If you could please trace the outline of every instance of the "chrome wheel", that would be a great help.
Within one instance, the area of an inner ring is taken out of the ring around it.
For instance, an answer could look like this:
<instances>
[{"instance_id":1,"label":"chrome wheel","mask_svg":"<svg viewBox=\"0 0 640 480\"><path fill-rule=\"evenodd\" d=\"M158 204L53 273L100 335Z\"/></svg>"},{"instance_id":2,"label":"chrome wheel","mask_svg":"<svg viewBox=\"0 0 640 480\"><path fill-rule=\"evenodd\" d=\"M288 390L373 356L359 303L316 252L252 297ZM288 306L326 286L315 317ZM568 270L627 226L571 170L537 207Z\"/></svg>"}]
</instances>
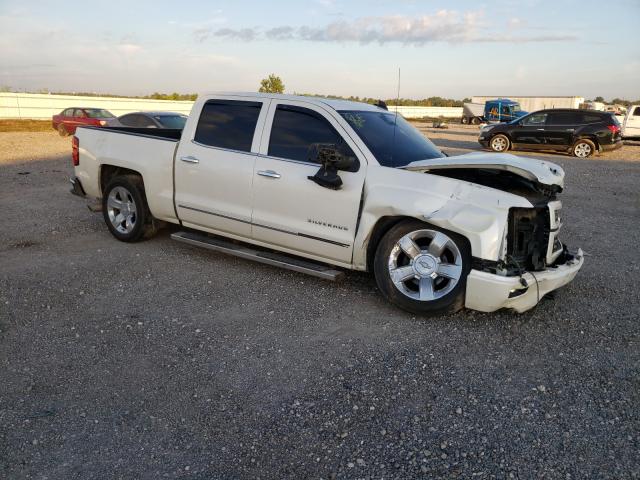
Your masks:
<instances>
[{"instance_id":1,"label":"chrome wheel","mask_svg":"<svg viewBox=\"0 0 640 480\"><path fill-rule=\"evenodd\" d=\"M388 261L388 269L391 280L397 289L411 299L422 301L431 301L439 299L453 290L460 280L462 273L462 254L452 239L442 232L424 229L411 232L401 237L391 250Z\"/></svg>"},{"instance_id":2,"label":"chrome wheel","mask_svg":"<svg viewBox=\"0 0 640 480\"><path fill-rule=\"evenodd\" d=\"M576 157L585 158L591 155L592 151L592 150L591 146L587 143L581 142L583 143L578 143L574 148L574 153Z\"/></svg>"},{"instance_id":3,"label":"chrome wheel","mask_svg":"<svg viewBox=\"0 0 640 480\"><path fill-rule=\"evenodd\" d=\"M117 186L110 191L107 201L107 211L110 222L117 231L123 234L127 234L132 232L135 226L137 218L137 208L132 195L127 189L121 186Z\"/></svg>"},{"instance_id":4,"label":"chrome wheel","mask_svg":"<svg viewBox=\"0 0 640 480\"><path fill-rule=\"evenodd\" d=\"M495 136L491 141L491 147L494 151L501 152L507 149L508 145L508 143L505 137L501 136Z\"/></svg>"}]
</instances>

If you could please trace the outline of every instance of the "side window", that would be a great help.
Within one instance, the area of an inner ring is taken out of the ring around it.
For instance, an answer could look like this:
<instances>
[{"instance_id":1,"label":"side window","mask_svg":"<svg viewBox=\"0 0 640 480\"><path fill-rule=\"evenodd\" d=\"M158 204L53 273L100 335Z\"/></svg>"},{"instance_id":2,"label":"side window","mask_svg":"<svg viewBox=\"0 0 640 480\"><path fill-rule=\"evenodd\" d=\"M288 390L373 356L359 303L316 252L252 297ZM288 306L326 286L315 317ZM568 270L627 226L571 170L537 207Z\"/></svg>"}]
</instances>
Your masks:
<instances>
[{"instance_id":1,"label":"side window","mask_svg":"<svg viewBox=\"0 0 640 480\"><path fill-rule=\"evenodd\" d=\"M279 105L276 110L271 131L271 135L269 144L268 155L281 158L308 162L312 161L309 157L312 145L317 143L332 144L336 145L341 153L346 156L356 157L351 149L344 141L341 136L323 116L310 109L293 106Z\"/></svg>"},{"instance_id":2,"label":"side window","mask_svg":"<svg viewBox=\"0 0 640 480\"><path fill-rule=\"evenodd\" d=\"M535 113L530 115L523 120L523 125L528 125L532 126L537 125L544 125L546 121L547 115L546 113Z\"/></svg>"},{"instance_id":3,"label":"side window","mask_svg":"<svg viewBox=\"0 0 640 480\"><path fill-rule=\"evenodd\" d=\"M585 113L587 114L582 114L583 118L582 123L586 124L597 123L598 123L604 120L603 119L600 115L595 114L591 114Z\"/></svg>"},{"instance_id":4,"label":"side window","mask_svg":"<svg viewBox=\"0 0 640 480\"><path fill-rule=\"evenodd\" d=\"M633 117L634 116L640 116L640 107L636 107L634 111Z\"/></svg>"},{"instance_id":5,"label":"side window","mask_svg":"<svg viewBox=\"0 0 640 480\"><path fill-rule=\"evenodd\" d=\"M501 113L504 115L510 115L511 113L510 107L507 105L505 105L501 107Z\"/></svg>"},{"instance_id":6,"label":"side window","mask_svg":"<svg viewBox=\"0 0 640 480\"><path fill-rule=\"evenodd\" d=\"M135 115L128 114L121 117L120 116L119 122L126 126L131 127L135 126Z\"/></svg>"},{"instance_id":7,"label":"side window","mask_svg":"<svg viewBox=\"0 0 640 480\"><path fill-rule=\"evenodd\" d=\"M145 128L153 126L155 127L155 123L149 118L145 115L138 114L136 124L137 122L137 126Z\"/></svg>"},{"instance_id":8,"label":"side window","mask_svg":"<svg viewBox=\"0 0 640 480\"><path fill-rule=\"evenodd\" d=\"M250 152L255 130L262 105L262 102L212 100L204 104L197 126L194 140L199 143L210 146L235 150L246 152Z\"/></svg>"},{"instance_id":9,"label":"side window","mask_svg":"<svg viewBox=\"0 0 640 480\"><path fill-rule=\"evenodd\" d=\"M85 118L86 116L83 110L81 109L75 109L74 113L74 117L81 118Z\"/></svg>"},{"instance_id":10,"label":"side window","mask_svg":"<svg viewBox=\"0 0 640 480\"><path fill-rule=\"evenodd\" d=\"M572 112L558 112L554 113L550 113L547 124L552 125L573 125L581 122L580 116Z\"/></svg>"},{"instance_id":11,"label":"side window","mask_svg":"<svg viewBox=\"0 0 640 480\"><path fill-rule=\"evenodd\" d=\"M63 111L62 116L67 117L71 117L73 112L73 109L67 109Z\"/></svg>"}]
</instances>

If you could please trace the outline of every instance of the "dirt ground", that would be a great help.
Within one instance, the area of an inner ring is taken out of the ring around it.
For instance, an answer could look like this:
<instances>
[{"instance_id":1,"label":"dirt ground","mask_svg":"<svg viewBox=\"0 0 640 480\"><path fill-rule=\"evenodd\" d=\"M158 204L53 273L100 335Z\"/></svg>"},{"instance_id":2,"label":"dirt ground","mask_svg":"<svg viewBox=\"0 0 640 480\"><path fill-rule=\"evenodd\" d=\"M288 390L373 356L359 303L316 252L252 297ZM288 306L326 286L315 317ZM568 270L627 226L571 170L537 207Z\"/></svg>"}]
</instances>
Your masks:
<instances>
[{"instance_id":1,"label":"dirt ground","mask_svg":"<svg viewBox=\"0 0 640 480\"><path fill-rule=\"evenodd\" d=\"M524 314L463 311L449 317L418 318L394 308L381 298L371 275L349 272L343 282L331 283L292 272L178 244L170 239L171 228L150 240L134 244L119 243L109 234L100 214L89 212L84 200L69 194L71 140L52 132L0 133L0 478L5 479L291 479L315 478L634 479L640 478L640 195L640 145L627 145L620 151L585 160L559 155L535 154L561 164L566 172L561 239L573 248L583 247L587 260L574 281ZM462 128L433 132L421 126L435 142L450 155L478 149L475 133Z\"/></svg>"}]
</instances>

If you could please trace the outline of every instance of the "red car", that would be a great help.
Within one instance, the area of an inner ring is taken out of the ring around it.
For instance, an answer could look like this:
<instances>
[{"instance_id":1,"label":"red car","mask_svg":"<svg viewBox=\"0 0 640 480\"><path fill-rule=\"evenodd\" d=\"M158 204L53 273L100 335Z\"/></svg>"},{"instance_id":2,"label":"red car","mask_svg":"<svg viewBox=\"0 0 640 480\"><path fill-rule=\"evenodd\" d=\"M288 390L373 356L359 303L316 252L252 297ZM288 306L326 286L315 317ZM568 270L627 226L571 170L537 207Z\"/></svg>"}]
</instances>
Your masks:
<instances>
[{"instance_id":1,"label":"red car","mask_svg":"<svg viewBox=\"0 0 640 480\"><path fill-rule=\"evenodd\" d=\"M102 126L106 125L108 120L116 117L106 109L92 108L67 108L59 114L52 116L52 127L58 131L61 136L65 136L75 133L77 127L85 125L92 126Z\"/></svg>"}]
</instances>

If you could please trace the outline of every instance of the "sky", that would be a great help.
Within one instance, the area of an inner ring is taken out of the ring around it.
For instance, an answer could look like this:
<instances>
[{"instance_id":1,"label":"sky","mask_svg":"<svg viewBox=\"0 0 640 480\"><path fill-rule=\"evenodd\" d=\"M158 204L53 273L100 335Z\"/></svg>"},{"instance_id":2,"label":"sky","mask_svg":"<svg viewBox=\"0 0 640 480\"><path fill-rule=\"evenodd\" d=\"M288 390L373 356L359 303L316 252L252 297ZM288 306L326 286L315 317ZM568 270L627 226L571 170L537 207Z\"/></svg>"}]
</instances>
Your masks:
<instances>
[{"instance_id":1,"label":"sky","mask_svg":"<svg viewBox=\"0 0 640 480\"><path fill-rule=\"evenodd\" d=\"M402 0L218 1L214 0L150 1L143 0L77 1L0 0L0 85L18 91L77 91L139 96L155 92L256 91L262 78L273 72L282 78L287 93L308 93L393 98L397 95L399 68L401 98L446 97L460 99L476 95L507 96L548 95L640 99L640 0L570 0L422 1Z\"/></svg>"}]
</instances>

